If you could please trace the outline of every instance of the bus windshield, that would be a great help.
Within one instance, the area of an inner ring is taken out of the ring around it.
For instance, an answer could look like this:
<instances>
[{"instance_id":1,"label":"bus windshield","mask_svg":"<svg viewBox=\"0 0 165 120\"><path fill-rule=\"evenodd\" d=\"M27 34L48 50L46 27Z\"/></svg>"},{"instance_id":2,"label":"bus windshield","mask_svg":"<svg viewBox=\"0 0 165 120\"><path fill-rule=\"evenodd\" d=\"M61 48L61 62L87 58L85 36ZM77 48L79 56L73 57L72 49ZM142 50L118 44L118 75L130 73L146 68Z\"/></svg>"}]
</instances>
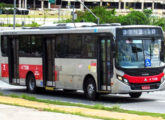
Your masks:
<instances>
[{"instance_id":1,"label":"bus windshield","mask_svg":"<svg viewBox=\"0 0 165 120\"><path fill-rule=\"evenodd\" d=\"M164 62L160 60L160 58L162 54L160 54L161 52L161 39L130 39L126 40L118 40L117 47L118 50L117 57L116 61L118 66L122 68L146 68L159 67L164 66Z\"/></svg>"}]
</instances>

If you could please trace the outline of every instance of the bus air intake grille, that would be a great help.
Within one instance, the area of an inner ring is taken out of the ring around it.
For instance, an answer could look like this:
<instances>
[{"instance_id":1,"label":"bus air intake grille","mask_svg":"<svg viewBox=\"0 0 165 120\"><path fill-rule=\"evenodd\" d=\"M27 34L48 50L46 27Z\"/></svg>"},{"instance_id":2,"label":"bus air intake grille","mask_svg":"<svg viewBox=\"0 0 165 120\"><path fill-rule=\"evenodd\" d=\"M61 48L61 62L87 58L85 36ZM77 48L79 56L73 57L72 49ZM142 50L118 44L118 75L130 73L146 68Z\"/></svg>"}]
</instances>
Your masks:
<instances>
[{"instance_id":1,"label":"bus air intake grille","mask_svg":"<svg viewBox=\"0 0 165 120\"><path fill-rule=\"evenodd\" d=\"M145 86L149 86L149 89L158 89L160 85L160 83L158 82L156 83L152 83L138 84L130 84L132 90L142 90L142 87Z\"/></svg>"}]
</instances>

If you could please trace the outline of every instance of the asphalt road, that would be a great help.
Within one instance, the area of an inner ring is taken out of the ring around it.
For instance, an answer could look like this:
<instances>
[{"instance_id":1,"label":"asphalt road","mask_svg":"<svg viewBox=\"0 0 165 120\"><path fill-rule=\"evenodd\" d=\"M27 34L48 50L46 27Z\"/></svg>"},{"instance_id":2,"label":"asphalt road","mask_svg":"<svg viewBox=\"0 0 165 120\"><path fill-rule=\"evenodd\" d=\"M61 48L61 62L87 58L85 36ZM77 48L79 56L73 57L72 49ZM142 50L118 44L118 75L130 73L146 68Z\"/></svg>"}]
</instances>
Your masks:
<instances>
[{"instance_id":1,"label":"asphalt road","mask_svg":"<svg viewBox=\"0 0 165 120\"><path fill-rule=\"evenodd\" d=\"M0 92L2 92L4 94L23 94L32 95L38 98L43 99L56 100L69 102L85 104L91 105L98 104L102 104L106 106L118 106L125 109L130 110L142 111L149 112L161 113L165 113L165 91L156 92L148 93L143 93L143 95L139 98L133 99L128 96L130 95L119 95L121 94L113 95L107 95L99 97L97 101L90 101L85 98L82 92L71 92L55 91L51 92L51 91L36 93L38 94L30 94L26 92L26 88L25 87L17 86L12 86L0 81Z\"/></svg>"}]
</instances>

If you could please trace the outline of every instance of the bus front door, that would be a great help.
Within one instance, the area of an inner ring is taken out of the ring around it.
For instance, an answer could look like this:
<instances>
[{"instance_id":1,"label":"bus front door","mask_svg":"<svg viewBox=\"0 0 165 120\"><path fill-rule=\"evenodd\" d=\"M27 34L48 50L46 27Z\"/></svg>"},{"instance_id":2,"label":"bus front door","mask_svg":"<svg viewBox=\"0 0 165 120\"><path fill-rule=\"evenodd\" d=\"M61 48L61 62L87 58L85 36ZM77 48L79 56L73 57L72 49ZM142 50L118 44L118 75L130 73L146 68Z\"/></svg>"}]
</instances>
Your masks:
<instances>
[{"instance_id":1,"label":"bus front door","mask_svg":"<svg viewBox=\"0 0 165 120\"><path fill-rule=\"evenodd\" d=\"M101 38L99 41L99 47L100 45L99 49L100 47L99 52L99 73L98 77L99 77L98 81L99 85L99 90L104 91L109 91L110 89L111 80L112 74L112 69L113 71L112 67L111 46L111 40L107 38Z\"/></svg>"},{"instance_id":2,"label":"bus front door","mask_svg":"<svg viewBox=\"0 0 165 120\"><path fill-rule=\"evenodd\" d=\"M43 48L44 46L43 51L44 51L43 54L43 83L45 87L54 87L55 85L55 61L54 57L55 47L55 36L53 40L52 38L54 37L46 37L46 38L43 42Z\"/></svg>"},{"instance_id":3,"label":"bus front door","mask_svg":"<svg viewBox=\"0 0 165 120\"><path fill-rule=\"evenodd\" d=\"M8 55L9 71L9 83L12 84L18 84L20 83L19 76L19 56L18 52L19 46L19 42L16 38L12 37L9 37L8 40Z\"/></svg>"}]
</instances>

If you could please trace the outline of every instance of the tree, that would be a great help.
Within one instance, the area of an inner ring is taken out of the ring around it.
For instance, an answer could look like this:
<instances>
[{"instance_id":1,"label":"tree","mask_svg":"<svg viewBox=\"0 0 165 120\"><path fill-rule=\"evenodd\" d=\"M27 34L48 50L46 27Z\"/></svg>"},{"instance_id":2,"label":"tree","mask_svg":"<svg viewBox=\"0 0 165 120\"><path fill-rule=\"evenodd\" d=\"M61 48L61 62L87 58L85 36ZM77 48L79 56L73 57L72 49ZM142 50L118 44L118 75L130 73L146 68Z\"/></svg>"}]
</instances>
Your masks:
<instances>
[{"instance_id":1,"label":"tree","mask_svg":"<svg viewBox=\"0 0 165 120\"><path fill-rule=\"evenodd\" d=\"M104 7L96 7L91 11L95 14L100 18L100 24L109 23L121 23L123 25L147 25L149 24L156 25L160 26L165 29L165 19L163 18L159 18L151 17L152 13L152 10L145 9L143 12L132 10L131 11L131 12L126 15L122 15L118 16L116 15L116 11L115 9L111 10L108 10ZM76 21L75 19L75 22L93 22L97 23L97 22L96 18L87 11L84 12L80 11L76 11L78 17ZM71 19L67 19L69 20L63 21L64 22L71 22Z\"/></svg>"},{"instance_id":2,"label":"tree","mask_svg":"<svg viewBox=\"0 0 165 120\"><path fill-rule=\"evenodd\" d=\"M121 24L126 25L137 25L144 24L148 24L148 19L146 15L142 12L138 11L131 11L130 13L125 16L122 17Z\"/></svg>"},{"instance_id":3,"label":"tree","mask_svg":"<svg viewBox=\"0 0 165 120\"><path fill-rule=\"evenodd\" d=\"M96 8L92 9L92 12L97 16L100 18L100 23L109 23L111 17L115 16L116 12L115 9L111 10L106 10L106 8L104 7L94 7ZM88 22L93 22L97 23L97 19L90 13L87 11L83 12L79 11L77 12L76 12L78 17L76 21L77 22L83 21Z\"/></svg>"},{"instance_id":4,"label":"tree","mask_svg":"<svg viewBox=\"0 0 165 120\"><path fill-rule=\"evenodd\" d=\"M144 9L143 12L147 17L151 17L152 13L152 10L150 9Z\"/></svg>"},{"instance_id":5,"label":"tree","mask_svg":"<svg viewBox=\"0 0 165 120\"><path fill-rule=\"evenodd\" d=\"M165 30L165 18L161 18L156 17L152 18L152 24L155 25L160 26L164 29L162 30Z\"/></svg>"}]
</instances>

